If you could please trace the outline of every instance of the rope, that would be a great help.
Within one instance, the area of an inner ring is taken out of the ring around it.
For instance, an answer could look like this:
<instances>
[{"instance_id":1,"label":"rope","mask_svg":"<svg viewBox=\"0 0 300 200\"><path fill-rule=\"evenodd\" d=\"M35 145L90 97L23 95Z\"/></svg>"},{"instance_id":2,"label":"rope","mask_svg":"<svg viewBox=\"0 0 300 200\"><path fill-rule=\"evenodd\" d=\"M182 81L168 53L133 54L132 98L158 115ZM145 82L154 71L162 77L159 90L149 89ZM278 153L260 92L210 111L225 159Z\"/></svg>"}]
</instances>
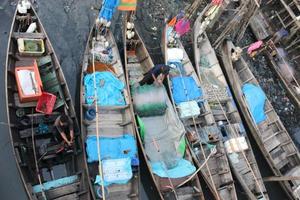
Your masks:
<instances>
[{"instance_id":1,"label":"rope","mask_svg":"<svg viewBox=\"0 0 300 200\"><path fill-rule=\"evenodd\" d=\"M101 178L101 183L102 199L104 200L106 199L105 194L104 184L104 180L102 168L102 164L100 152L100 145L99 130L99 126L98 121L99 115L97 101L97 89L96 85L95 66L95 58L94 53L95 49L94 48L95 42L93 37L92 43L92 47L93 51L92 56L93 67L94 85L94 89L95 95L94 93L95 98L94 103L95 103L96 117L96 129L97 145L98 163L98 168L99 174Z\"/></svg>"},{"instance_id":2,"label":"rope","mask_svg":"<svg viewBox=\"0 0 300 200\"><path fill-rule=\"evenodd\" d=\"M31 119L31 134L32 132L31 136L33 148L33 153L35 164L36 172L38 177L39 185L41 186L41 190L42 196L44 200L48 200L47 199L45 192L45 188L42 182L42 181L38 165L37 157L35 147L36 149L35 144L35 140L33 126L33 119ZM33 113L33 108L32 110L32 115Z\"/></svg>"}]
</instances>

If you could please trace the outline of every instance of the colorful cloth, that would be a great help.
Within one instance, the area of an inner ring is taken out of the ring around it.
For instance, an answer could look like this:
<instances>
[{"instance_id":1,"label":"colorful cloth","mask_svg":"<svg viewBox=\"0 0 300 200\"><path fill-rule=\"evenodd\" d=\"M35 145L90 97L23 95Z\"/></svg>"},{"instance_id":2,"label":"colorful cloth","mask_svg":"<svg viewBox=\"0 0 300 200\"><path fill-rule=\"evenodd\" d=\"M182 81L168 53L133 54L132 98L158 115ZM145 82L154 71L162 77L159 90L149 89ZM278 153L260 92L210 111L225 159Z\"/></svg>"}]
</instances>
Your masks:
<instances>
[{"instance_id":1,"label":"colorful cloth","mask_svg":"<svg viewBox=\"0 0 300 200\"><path fill-rule=\"evenodd\" d=\"M249 55L254 51L260 48L263 44L263 43L260 39L260 41L255 42L251 44L247 50L247 52Z\"/></svg>"},{"instance_id":2,"label":"colorful cloth","mask_svg":"<svg viewBox=\"0 0 300 200\"><path fill-rule=\"evenodd\" d=\"M127 11L135 11L136 9L137 4L137 0L120 0L119 7L118 5L118 10Z\"/></svg>"}]
</instances>

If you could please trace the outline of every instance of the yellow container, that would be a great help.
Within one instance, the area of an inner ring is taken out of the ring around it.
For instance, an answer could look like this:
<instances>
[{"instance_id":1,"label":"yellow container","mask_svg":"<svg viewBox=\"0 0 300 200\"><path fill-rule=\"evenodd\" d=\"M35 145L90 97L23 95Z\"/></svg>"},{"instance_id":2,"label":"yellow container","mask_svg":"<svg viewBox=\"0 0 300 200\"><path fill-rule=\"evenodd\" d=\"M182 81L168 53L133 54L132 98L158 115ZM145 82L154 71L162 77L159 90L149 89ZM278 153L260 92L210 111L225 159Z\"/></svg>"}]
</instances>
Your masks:
<instances>
[{"instance_id":1,"label":"yellow container","mask_svg":"<svg viewBox=\"0 0 300 200\"><path fill-rule=\"evenodd\" d=\"M32 39L24 38L20 38L17 40L18 46L18 48L20 55L25 56L39 56L43 55L45 51L44 42L42 39Z\"/></svg>"}]
</instances>

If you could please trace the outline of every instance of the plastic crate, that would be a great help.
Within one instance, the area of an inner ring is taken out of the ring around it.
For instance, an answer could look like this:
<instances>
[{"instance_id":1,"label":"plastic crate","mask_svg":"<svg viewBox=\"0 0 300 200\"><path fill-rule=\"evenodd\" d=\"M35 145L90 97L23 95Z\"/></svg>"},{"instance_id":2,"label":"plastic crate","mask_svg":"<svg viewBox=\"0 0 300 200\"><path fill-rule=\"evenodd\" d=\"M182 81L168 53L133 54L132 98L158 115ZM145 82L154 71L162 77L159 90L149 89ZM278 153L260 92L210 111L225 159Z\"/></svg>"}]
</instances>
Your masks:
<instances>
[{"instance_id":1,"label":"plastic crate","mask_svg":"<svg viewBox=\"0 0 300 200\"><path fill-rule=\"evenodd\" d=\"M36 107L36 111L39 112L47 114L51 114L53 110L56 100L56 96L50 93L43 92L41 96L40 96Z\"/></svg>"}]
</instances>

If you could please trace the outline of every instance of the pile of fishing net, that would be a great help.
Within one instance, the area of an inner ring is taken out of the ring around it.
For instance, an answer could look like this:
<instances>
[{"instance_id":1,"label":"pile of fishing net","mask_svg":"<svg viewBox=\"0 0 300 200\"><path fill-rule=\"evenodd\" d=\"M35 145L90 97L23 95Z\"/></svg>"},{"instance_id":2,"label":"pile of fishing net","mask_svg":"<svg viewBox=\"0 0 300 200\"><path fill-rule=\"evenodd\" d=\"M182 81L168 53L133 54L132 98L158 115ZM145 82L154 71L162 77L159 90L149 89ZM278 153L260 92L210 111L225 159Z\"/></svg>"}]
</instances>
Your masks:
<instances>
[{"instance_id":1,"label":"pile of fishing net","mask_svg":"<svg viewBox=\"0 0 300 200\"><path fill-rule=\"evenodd\" d=\"M133 101L134 107L137 113L140 117L157 116L163 115L165 112L167 107L166 100L166 94L164 88L165 87L158 87L154 85L142 85L144 86L134 87L132 89Z\"/></svg>"}]
</instances>

